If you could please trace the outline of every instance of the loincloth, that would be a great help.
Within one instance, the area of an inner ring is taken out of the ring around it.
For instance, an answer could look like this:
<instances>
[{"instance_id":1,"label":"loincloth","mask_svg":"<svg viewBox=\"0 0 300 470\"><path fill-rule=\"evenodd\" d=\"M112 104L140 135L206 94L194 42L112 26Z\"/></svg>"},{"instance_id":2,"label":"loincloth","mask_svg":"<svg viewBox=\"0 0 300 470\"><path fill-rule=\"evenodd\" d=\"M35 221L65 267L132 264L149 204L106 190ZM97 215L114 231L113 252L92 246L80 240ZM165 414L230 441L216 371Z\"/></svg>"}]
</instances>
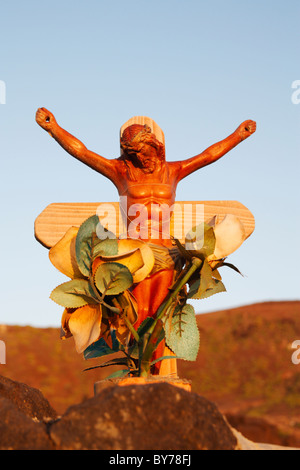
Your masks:
<instances>
[{"instance_id":1,"label":"loincloth","mask_svg":"<svg viewBox=\"0 0 300 470\"><path fill-rule=\"evenodd\" d=\"M177 247L168 247L151 243L146 243L151 249L153 253L155 262L154 261L154 266L149 276L150 276L162 270L168 269L169 270L175 270L177 271L182 269L184 261Z\"/></svg>"}]
</instances>

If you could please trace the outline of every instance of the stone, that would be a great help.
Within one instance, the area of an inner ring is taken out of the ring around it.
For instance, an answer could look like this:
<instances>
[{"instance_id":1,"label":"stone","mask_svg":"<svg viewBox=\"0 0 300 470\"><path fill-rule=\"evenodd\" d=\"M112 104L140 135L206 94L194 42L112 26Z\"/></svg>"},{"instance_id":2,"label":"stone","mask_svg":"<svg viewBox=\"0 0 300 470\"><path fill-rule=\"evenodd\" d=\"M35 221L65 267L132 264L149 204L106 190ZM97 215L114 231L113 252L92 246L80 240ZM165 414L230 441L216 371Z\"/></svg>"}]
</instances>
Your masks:
<instances>
[{"instance_id":1,"label":"stone","mask_svg":"<svg viewBox=\"0 0 300 470\"><path fill-rule=\"evenodd\" d=\"M22 412L15 403L7 398L0 396L0 450L53 450L53 446L47 433L46 425L33 419Z\"/></svg>"},{"instance_id":2,"label":"stone","mask_svg":"<svg viewBox=\"0 0 300 470\"><path fill-rule=\"evenodd\" d=\"M87 400L80 404L70 407L62 417L51 425L49 431L51 439L58 449L69 450L73 449L84 450L234 450L238 448L238 441L227 422L214 404L206 399L196 394L166 383L120 386L109 387L103 390L95 397Z\"/></svg>"},{"instance_id":3,"label":"stone","mask_svg":"<svg viewBox=\"0 0 300 470\"><path fill-rule=\"evenodd\" d=\"M56 418L56 413L39 391L26 385L1 377L0 410L0 450L109 450L113 451L124 450L278 450L293 450L289 448L265 444L259 444L252 442L230 426L214 404L201 396L168 383L159 382L142 385L113 385L100 391L98 395L79 404L71 406L62 417Z\"/></svg>"},{"instance_id":4,"label":"stone","mask_svg":"<svg viewBox=\"0 0 300 470\"><path fill-rule=\"evenodd\" d=\"M55 420L57 417L57 413L51 406L48 401L38 389L29 386L20 382L14 381L6 377L0 375L0 397L6 398L13 402L17 409L29 417L36 419L39 421L46 421Z\"/></svg>"}]
</instances>

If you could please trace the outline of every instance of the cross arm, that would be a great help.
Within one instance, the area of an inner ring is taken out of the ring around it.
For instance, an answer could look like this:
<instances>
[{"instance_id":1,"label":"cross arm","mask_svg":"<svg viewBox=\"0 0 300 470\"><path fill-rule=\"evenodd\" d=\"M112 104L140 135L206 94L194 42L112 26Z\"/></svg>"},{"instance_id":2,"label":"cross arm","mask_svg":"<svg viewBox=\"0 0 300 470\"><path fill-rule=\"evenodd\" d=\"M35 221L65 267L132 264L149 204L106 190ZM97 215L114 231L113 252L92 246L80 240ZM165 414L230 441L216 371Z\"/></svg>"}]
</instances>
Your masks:
<instances>
[{"instance_id":1,"label":"cross arm","mask_svg":"<svg viewBox=\"0 0 300 470\"><path fill-rule=\"evenodd\" d=\"M98 202L90 203L53 203L46 207L40 215L35 219L35 237L45 248L50 248L56 244L64 235L69 228L73 226L78 227L89 217L93 215L98 214L102 223L118 237L124 230L121 211L117 202L103 203ZM177 231L177 238L184 242L184 236L190 229L199 223L206 220L210 220L213 216L218 215L221 219L227 214L232 214L238 217L242 222L245 228L246 239L251 235L255 227L255 220L253 214L244 205L237 201L176 201L174 209L174 214L171 221L170 229L172 235L176 223ZM101 213L104 218L101 220Z\"/></svg>"}]
</instances>

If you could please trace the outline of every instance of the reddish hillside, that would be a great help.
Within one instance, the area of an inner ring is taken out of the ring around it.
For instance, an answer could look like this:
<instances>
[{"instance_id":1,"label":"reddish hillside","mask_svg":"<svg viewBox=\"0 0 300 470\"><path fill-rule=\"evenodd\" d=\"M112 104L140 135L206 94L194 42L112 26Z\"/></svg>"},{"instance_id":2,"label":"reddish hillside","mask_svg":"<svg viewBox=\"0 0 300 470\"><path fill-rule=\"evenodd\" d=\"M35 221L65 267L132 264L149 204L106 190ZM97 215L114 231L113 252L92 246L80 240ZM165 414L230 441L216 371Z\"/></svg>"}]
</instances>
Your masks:
<instances>
[{"instance_id":1,"label":"reddish hillside","mask_svg":"<svg viewBox=\"0 0 300 470\"><path fill-rule=\"evenodd\" d=\"M300 301L291 302L267 302L198 316L197 320L201 335L201 347L196 363L179 361L179 376L192 380L192 387L194 391L217 403L221 411L225 413L232 424L252 440L273 442L278 444L300 446L300 365L294 365L291 360L292 353L291 344L300 337ZM45 329L14 326L0 326L0 339L5 341L7 350L7 365L0 365L1 374L39 389L59 413L64 412L67 407L93 395L93 383L114 371L97 369L83 373L83 369L102 362L96 359L86 362L75 351L73 339L60 341L58 329L52 328Z\"/></svg>"},{"instance_id":2,"label":"reddish hillside","mask_svg":"<svg viewBox=\"0 0 300 470\"><path fill-rule=\"evenodd\" d=\"M292 302L267 302L198 316L198 324L201 334L201 346L196 365L188 362L179 364L180 375L192 380L194 390L215 402L226 415L231 423L248 437L257 441L268 441L273 443L300 447L300 365L294 365L290 359L294 351L291 346L295 340L300 340L300 301ZM279 431L275 432L274 426L279 427Z\"/></svg>"}]
</instances>

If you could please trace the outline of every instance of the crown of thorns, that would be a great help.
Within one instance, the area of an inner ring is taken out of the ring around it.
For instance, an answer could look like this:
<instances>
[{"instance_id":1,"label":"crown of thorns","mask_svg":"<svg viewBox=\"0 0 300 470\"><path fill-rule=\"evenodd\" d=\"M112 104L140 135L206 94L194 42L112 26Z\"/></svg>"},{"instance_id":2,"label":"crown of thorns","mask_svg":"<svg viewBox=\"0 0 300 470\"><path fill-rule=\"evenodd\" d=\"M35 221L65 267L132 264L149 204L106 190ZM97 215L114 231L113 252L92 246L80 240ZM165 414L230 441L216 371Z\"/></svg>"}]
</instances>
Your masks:
<instances>
[{"instance_id":1,"label":"crown of thorns","mask_svg":"<svg viewBox=\"0 0 300 470\"><path fill-rule=\"evenodd\" d=\"M147 124L143 125L139 124L132 124L125 129L122 134L120 142L123 150L127 153L133 153L138 152L143 144L146 143L152 146L157 149L159 158L164 158L165 153L164 144L157 140L151 129Z\"/></svg>"}]
</instances>

